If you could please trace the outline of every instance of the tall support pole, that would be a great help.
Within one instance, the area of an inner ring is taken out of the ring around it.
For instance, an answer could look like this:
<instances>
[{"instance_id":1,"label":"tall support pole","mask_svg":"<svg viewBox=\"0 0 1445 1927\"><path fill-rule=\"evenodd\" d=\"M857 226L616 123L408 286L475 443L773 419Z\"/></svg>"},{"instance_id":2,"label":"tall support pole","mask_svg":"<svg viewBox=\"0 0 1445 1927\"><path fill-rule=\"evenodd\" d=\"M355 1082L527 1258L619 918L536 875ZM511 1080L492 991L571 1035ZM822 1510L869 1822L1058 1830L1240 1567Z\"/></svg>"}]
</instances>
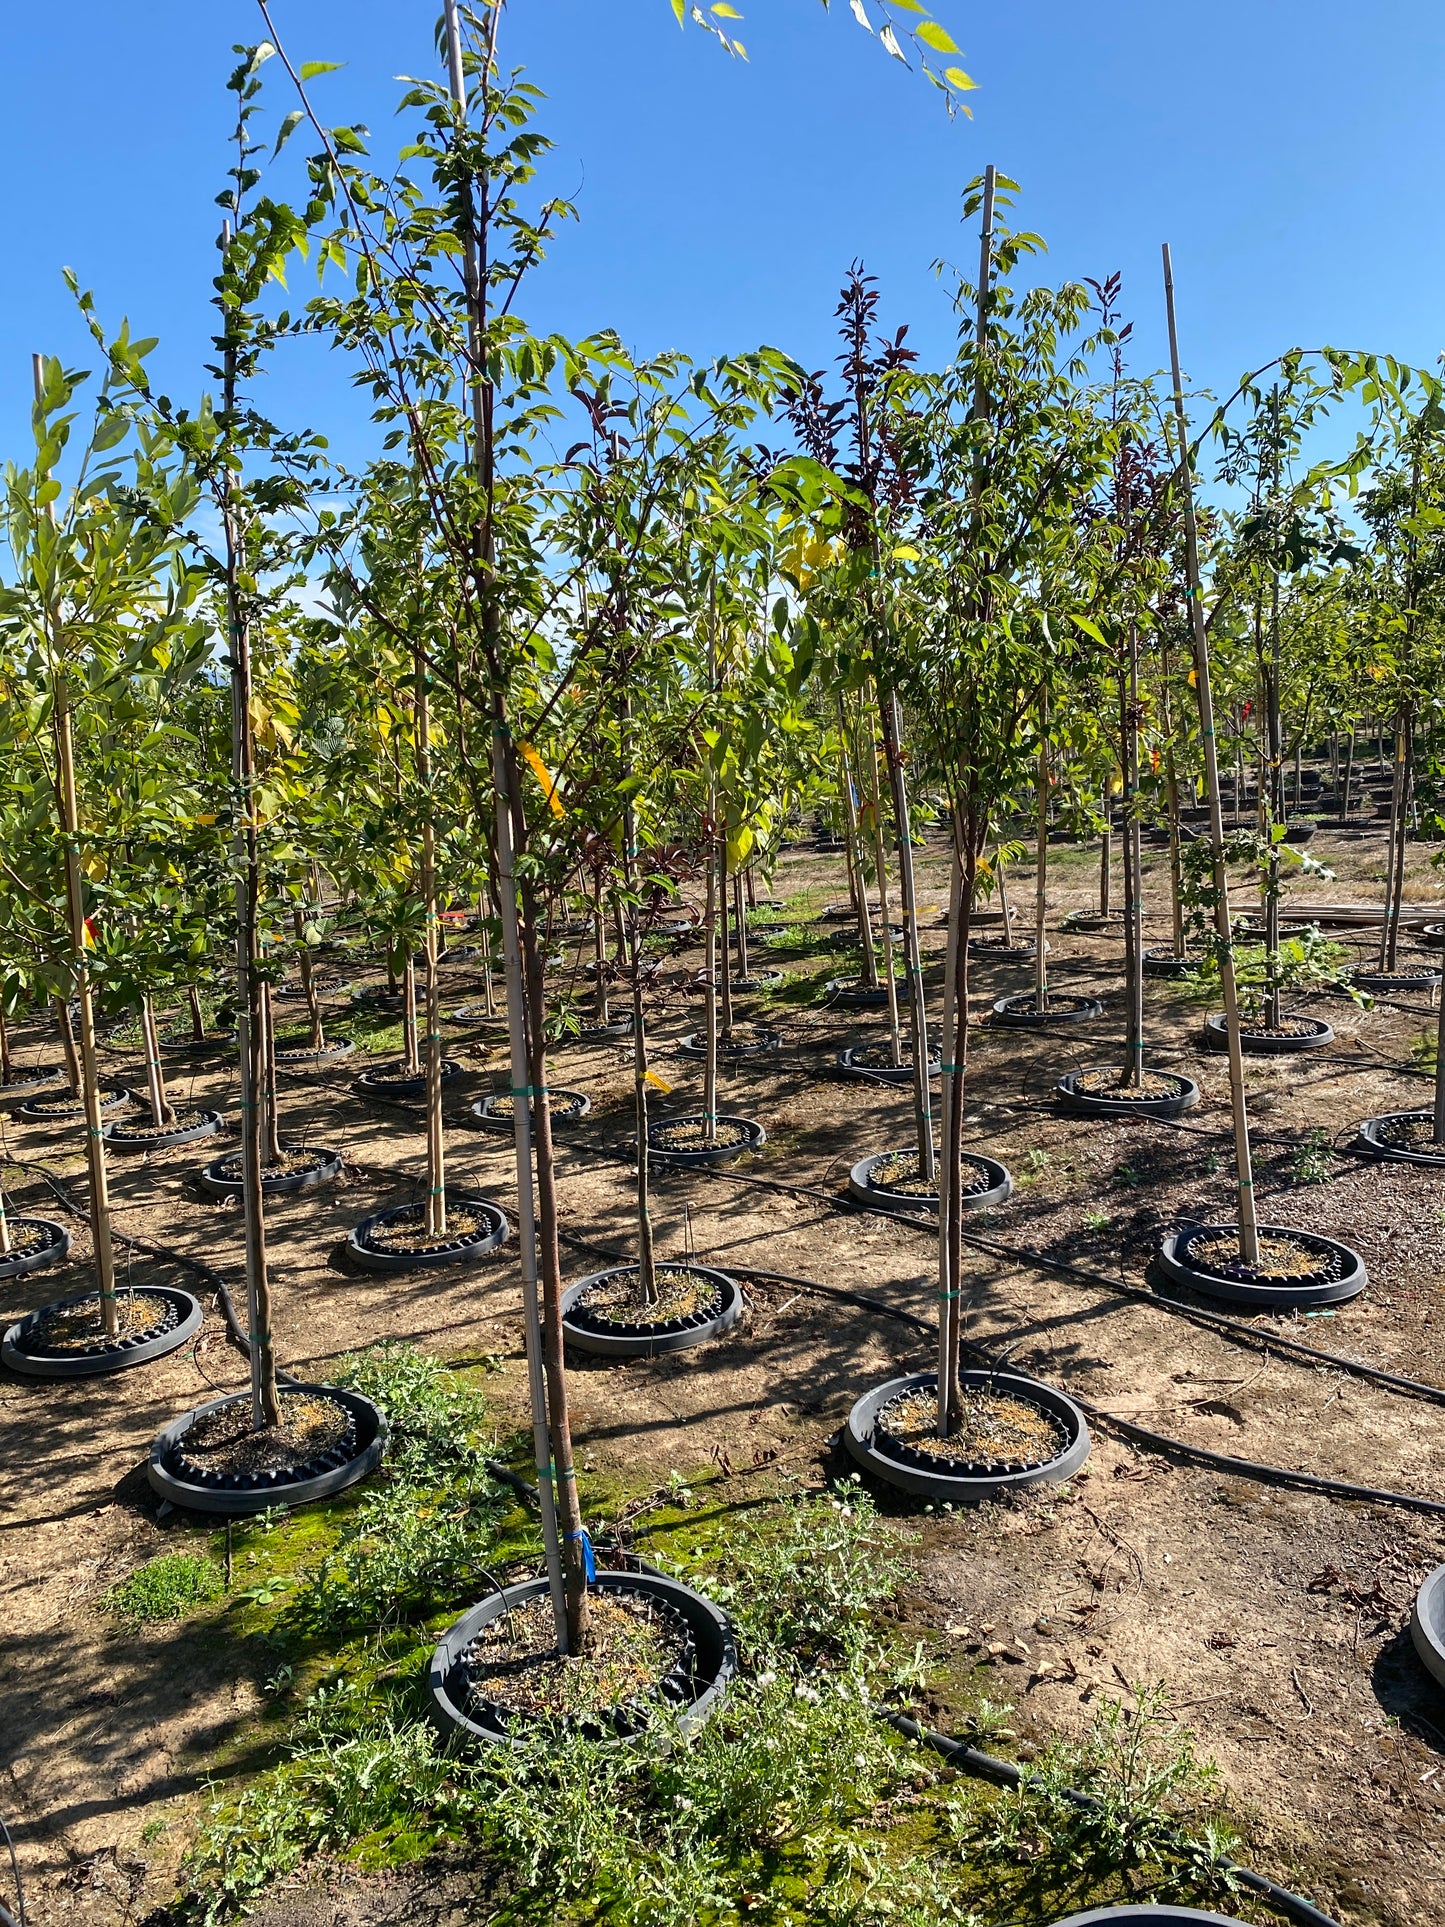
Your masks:
<instances>
[{"instance_id":1,"label":"tall support pole","mask_svg":"<svg viewBox=\"0 0 1445 1927\"><path fill-rule=\"evenodd\" d=\"M913 1061L913 1087L920 1176L926 1183L936 1179L936 1160L933 1139L928 1033L921 954L918 938L917 899L906 776L903 761L901 715L896 693L879 691L884 743L891 785L897 844L899 886L903 919L906 980L909 987Z\"/></svg>"},{"instance_id":2,"label":"tall support pole","mask_svg":"<svg viewBox=\"0 0 1445 1927\"><path fill-rule=\"evenodd\" d=\"M493 736L493 778L496 801L497 901L503 940L510 1059L514 1099L514 1138L518 1196L519 1250L530 1402L546 1565L559 1649L567 1648L566 1594L561 1558L540 1315L536 1211L532 1155L525 998L517 908L511 787L507 753L507 727L501 692L496 691ZM475 236L469 222L463 237L463 260L468 310L468 339L474 432L473 458L484 486L490 482L492 449L484 364L483 286ZM466 88L457 0L443 0L450 95L460 118L466 115ZM482 541L487 597L492 596L493 537L489 512Z\"/></svg>"},{"instance_id":3,"label":"tall support pole","mask_svg":"<svg viewBox=\"0 0 1445 1927\"><path fill-rule=\"evenodd\" d=\"M1199 562L1197 527L1178 342L1171 257L1167 242L1162 251L1175 420L1178 442L1179 482L1183 498L1187 585L1194 649L1194 660L1212 849L1215 914L1226 1022L1238 1189L1240 1255L1246 1266L1258 1264L1258 1235L1225 855L1216 730Z\"/></svg>"},{"instance_id":4,"label":"tall support pole","mask_svg":"<svg viewBox=\"0 0 1445 1927\"><path fill-rule=\"evenodd\" d=\"M1122 837L1124 855L1127 1029L1125 1075L1126 1089L1142 1089L1144 1068L1143 941L1142 851L1138 810L1139 771L1138 698L1139 646L1137 624L1131 620L1128 627L1123 737L1124 779Z\"/></svg>"},{"instance_id":5,"label":"tall support pole","mask_svg":"<svg viewBox=\"0 0 1445 1927\"><path fill-rule=\"evenodd\" d=\"M80 833L70 692L62 658L63 636L58 601L48 612L51 648L55 663L52 691L52 728L56 750L58 812L64 855L65 893L74 995L79 1007L79 1083L84 1112L89 1190L89 1217L103 1332L112 1339L118 1335L114 1251L111 1234L107 1168L102 1134L92 992L86 957L87 937L79 844ZM31 359L36 399L43 406L43 359L38 353Z\"/></svg>"},{"instance_id":6,"label":"tall support pole","mask_svg":"<svg viewBox=\"0 0 1445 1927\"><path fill-rule=\"evenodd\" d=\"M417 773L423 796L421 880L425 914L424 979L426 1022L424 1061L426 1085L427 1194L425 1223L428 1236L442 1236L447 1228L445 1153L442 1111L442 1044L438 946L439 922L436 889L435 832L433 799L428 674L420 649L415 656L415 712Z\"/></svg>"}]
</instances>

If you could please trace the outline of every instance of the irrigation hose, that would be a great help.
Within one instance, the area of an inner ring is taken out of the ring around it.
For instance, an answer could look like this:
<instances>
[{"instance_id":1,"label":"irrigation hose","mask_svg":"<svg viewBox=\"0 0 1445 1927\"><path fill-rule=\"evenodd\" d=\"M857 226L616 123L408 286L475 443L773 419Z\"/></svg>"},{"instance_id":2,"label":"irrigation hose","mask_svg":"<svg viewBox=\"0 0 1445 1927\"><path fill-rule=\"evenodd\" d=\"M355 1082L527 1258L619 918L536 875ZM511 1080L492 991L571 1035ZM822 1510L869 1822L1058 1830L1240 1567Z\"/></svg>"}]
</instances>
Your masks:
<instances>
[{"instance_id":1,"label":"irrigation hose","mask_svg":"<svg viewBox=\"0 0 1445 1927\"><path fill-rule=\"evenodd\" d=\"M900 1734L937 1752L951 1767L1006 1788L1028 1791L1039 1784L1039 1777L1004 1759L989 1754L918 1723L907 1715L887 1710L880 1716ZM1340 1927L1337 1921L1300 1896L1235 1861L1223 1861L1222 1871L1272 1908L1304 1927ZM1063 1800L1082 1810L1097 1810L1100 1804L1095 1796L1067 1786L1060 1790Z\"/></svg>"}]
</instances>

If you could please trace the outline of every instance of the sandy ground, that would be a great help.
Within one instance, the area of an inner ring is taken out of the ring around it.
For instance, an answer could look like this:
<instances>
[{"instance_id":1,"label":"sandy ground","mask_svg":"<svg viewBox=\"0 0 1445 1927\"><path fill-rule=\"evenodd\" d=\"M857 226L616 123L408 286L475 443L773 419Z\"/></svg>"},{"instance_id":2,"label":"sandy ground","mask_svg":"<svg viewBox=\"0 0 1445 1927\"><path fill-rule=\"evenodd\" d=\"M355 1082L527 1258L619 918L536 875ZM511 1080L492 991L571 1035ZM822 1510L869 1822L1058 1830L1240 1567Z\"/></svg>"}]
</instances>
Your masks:
<instances>
[{"instance_id":1,"label":"sandy ground","mask_svg":"<svg viewBox=\"0 0 1445 1927\"><path fill-rule=\"evenodd\" d=\"M1026 1740L1080 1727L1098 1697L1162 1682L1225 1777L1257 1865L1310 1889L1345 1920L1418 1927L1440 1920L1445 1851L1445 1698L1414 1661L1407 1625L1414 1589L1445 1553L1445 1521L1268 1486L1133 1448L1101 1424L1087 1469L1069 1490L929 1522L906 1614L951 1662L935 1703L940 1725L979 1687L1017 1703ZM158 1427L243 1374L212 1303L195 1349L116 1377L69 1385L0 1379L0 1808L15 1830L34 1921L133 1919L168 1897L207 1774L238 1775L264 1760L269 1741L255 1661L176 1625L123 1634L96 1602L130 1568L172 1542L181 1522L159 1519L141 1468ZM980 1230L1012 1254L970 1257L969 1335L1112 1412L1210 1449L1445 1500L1445 1411L1320 1366L1293 1363L1027 1262L1025 1251L1061 1254L1094 1273L1139 1284L1160 1231L1179 1219L1227 1215L1231 1171L1224 1060L1199 1049L1200 1009L1167 983L1148 986L1152 1060L1198 1077L1206 1100L1185 1129L1062 1118L1047 1103L1060 1072L1109 1058L1120 1020L1118 944L1054 933L1056 983L1104 996L1106 1018L1084 1032L975 1034L969 1140L1009 1164L1017 1190ZM724 1342L669 1361L575 1370L571 1389L582 1466L639 1482L679 1470L714 1504L731 1504L779 1469L842 1471L836 1431L854 1397L884 1376L930 1363L927 1341L900 1322L772 1283L749 1288L746 1319ZM929 1317L935 1252L924 1232L840 1208L848 1165L909 1135L908 1094L836 1080L832 1053L880 1025L819 1006L781 1003L782 1054L727 1077L727 1107L767 1123L767 1148L729 1176L661 1179L656 1206L659 1248L846 1287ZM1338 1234L1366 1256L1372 1286L1353 1303L1288 1326L1304 1343L1445 1385L1440 1287L1445 1174L1336 1158L1326 1183L1290 1182L1306 1130L1346 1142L1363 1116L1426 1103L1429 1087L1402 1069L1431 1015L1420 998L1410 1010L1319 1002L1339 1035L1329 1051L1249 1064L1263 1217ZM450 1356L501 1360L490 1383L504 1420L521 1420L523 1381L515 1262L508 1253L471 1272L381 1280L346 1265L344 1234L366 1212L414 1195L425 1149L413 1117L353 1096L348 1064L287 1079L288 1135L345 1149L345 1180L270 1209L279 1345L289 1370L310 1378L354 1346L394 1334ZM630 1051L571 1048L559 1054L556 1079L593 1095L594 1115L561 1138L563 1222L575 1271L629 1245ZM242 1278L238 1212L196 1194L194 1148L111 1165L120 1227ZM456 1031L466 1076L449 1091L451 1182L512 1197L509 1143L465 1122L469 1099L503 1082L498 1048ZM307 1919L450 1919L458 1900L446 1869L355 1882L313 1907ZM656 1063L682 1109L698 1101L702 1067L675 1054L701 1007L677 997L656 1012ZM1324 840L1339 875L1314 893L1338 902L1377 896L1384 841ZM79 1223L70 1266L3 1287L10 1315L86 1285L87 1236ZM11 1123L5 1145L80 1184L76 1137ZM841 894L838 863L790 854L774 881L778 894L811 888L817 906ZM1097 861L1080 851L1055 864L1052 913L1092 899ZM218 1064L180 1077L177 1094L234 1109L234 1078ZM1016 965L977 969L977 1008L1028 980ZM34 1172L13 1173L12 1209L56 1209ZM186 1282L176 1268L135 1256L135 1275ZM477 980L457 965L449 1005L471 1000ZM924 902L941 884L933 855L923 859ZM1434 894L1420 855L1411 894ZM141 1067L121 1056L113 1068L134 1086ZM764 1190L754 1176L826 1195Z\"/></svg>"}]
</instances>

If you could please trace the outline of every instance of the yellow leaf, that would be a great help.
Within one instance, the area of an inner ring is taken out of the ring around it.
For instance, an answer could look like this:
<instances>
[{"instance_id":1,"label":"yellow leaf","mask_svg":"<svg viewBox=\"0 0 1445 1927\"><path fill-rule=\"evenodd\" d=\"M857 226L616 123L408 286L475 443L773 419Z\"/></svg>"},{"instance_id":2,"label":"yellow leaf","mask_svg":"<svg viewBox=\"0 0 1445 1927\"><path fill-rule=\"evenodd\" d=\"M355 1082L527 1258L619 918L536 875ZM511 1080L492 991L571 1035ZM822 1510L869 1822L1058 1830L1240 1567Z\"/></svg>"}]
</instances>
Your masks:
<instances>
[{"instance_id":1,"label":"yellow leaf","mask_svg":"<svg viewBox=\"0 0 1445 1927\"><path fill-rule=\"evenodd\" d=\"M905 544L894 548L892 554L895 559L907 561L916 561L921 559L920 553L914 546Z\"/></svg>"},{"instance_id":2,"label":"yellow leaf","mask_svg":"<svg viewBox=\"0 0 1445 1927\"><path fill-rule=\"evenodd\" d=\"M1188 683L1191 688L1197 687L1197 669L1191 668L1189 672Z\"/></svg>"},{"instance_id":3,"label":"yellow leaf","mask_svg":"<svg viewBox=\"0 0 1445 1927\"><path fill-rule=\"evenodd\" d=\"M654 1071L650 1069L644 1073L645 1081L650 1082L666 1095L671 1095L673 1087L668 1084Z\"/></svg>"},{"instance_id":4,"label":"yellow leaf","mask_svg":"<svg viewBox=\"0 0 1445 1927\"><path fill-rule=\"evenodd\" d=\"M952 66L944 69L944 78L950 87L959 92L976 90L977 85L965 71L958 67Z\"/></svg>"},{"instance_id":5,"label":"yellow leaf","mask_svg":"<svg viewBox=\"0 0 1445 1927\"><path fill-rule=\"evenodd\" d=\"M943 53L957 53L959 49L946 30L935 21L925 21L914 30L916 37L936 52Z\"/></svg>"},{"instance_id":6,"label":"yellow leaf","mask_svg":"<svg viewBox=\"0 0 1445 1927\"><path fill-rule=\"evenodd\" d=\"M719 0L718 4L711 5L709 11L716 17L738 20L745 17L724 0Z\"/></svg>"},{"instance_id":7,"label":"yellow leaf","mask_svg":"<svg viewBox=\"0 0 1445 1927\"><path fill-rule=\"evenodd\" d=\"M559 799L557 783L549 772L535 748L530 743L522 742L518 744L519 751L539 781L554 816L560 819L566 814Z\"/></svg>"}]
</instances>

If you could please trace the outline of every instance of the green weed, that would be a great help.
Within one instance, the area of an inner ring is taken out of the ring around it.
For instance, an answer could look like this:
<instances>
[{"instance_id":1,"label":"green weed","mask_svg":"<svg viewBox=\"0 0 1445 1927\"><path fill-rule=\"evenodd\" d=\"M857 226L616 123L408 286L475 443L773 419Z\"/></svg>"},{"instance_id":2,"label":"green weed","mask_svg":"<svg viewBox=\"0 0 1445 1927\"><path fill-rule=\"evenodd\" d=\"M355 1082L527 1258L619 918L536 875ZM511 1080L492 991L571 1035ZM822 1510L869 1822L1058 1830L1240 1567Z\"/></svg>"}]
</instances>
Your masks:
<instances>
[{"instance_id":1,"label":"green weed","mask_svg":"<svg viewBox=\"0 0 1445 1927\"><path fill-rule=\"evenodd\" d=\"M211 1559L187 1553L166 1553L146 1562L103 1596L102 1605L121 1618L136 1625L178 1619L197 1606L218 1598L225 1587L221 1570Z\"/></svg>"},{"instance_id":2,"label":"green weed","mask_svg":"<svg viewBox=\"0 0 1445 1927\"><path fill-rule=\"evenodd\" d=\"M1085 1229L1093 1234L1106 1230L1113 1221L1110 1212L1097 1208L1090 1208L1084 1212L1082 1222Z\"/></svg>"},{"instance_id":3,"label":"green weed","mask_svg":"<svg viewBox=\"0 0 1445 1927\"><path fill-rule=\"evenodd\" d=\"M1333 1157L1329 1134L1321 1128L1312 1128L1306 1132L1302 1141L1294 1150L1291 1160L1291 1182L1296 1185L1311 1185L1327 1182L1333 1174Z\"/></svg>"}]
</instances>

